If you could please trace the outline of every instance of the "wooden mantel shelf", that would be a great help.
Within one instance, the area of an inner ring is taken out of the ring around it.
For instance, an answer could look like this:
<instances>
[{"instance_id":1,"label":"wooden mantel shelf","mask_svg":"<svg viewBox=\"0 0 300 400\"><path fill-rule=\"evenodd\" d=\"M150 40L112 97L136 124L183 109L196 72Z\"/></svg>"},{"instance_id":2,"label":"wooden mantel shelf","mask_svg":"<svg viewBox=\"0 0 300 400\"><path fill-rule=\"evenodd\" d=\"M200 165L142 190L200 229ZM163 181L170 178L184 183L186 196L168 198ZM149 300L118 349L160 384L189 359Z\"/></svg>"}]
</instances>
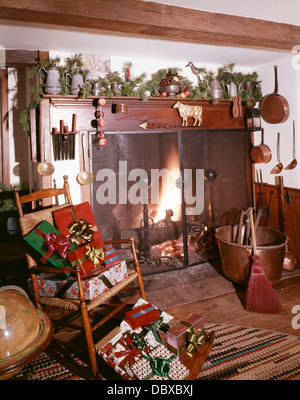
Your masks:
<instances>
[{"instance_id":1,"label":"wooden mantel shelf","mask_svg":"<svg viewBox=\"0 0 300 400\"><path fill-rule=\"evenodd\" d=\"M118 97L106 98L106 104L102 109L104 113L104 119L106 123L104 131L116 131L120 130L125 131L139 130L144 131L139 125L147 122L150 124L165 126L166 124L169 128L176 129L244 129L244 113L246 106L244 102L242 106L242 117L238 119L233 117L232 112L232 101L224 99L219 99L217 103L213 103L211 100L174 97L165 98L159 97L150 97L144 101L139 97L128 97L122 96ZM90 96L84 99L80 98L75 95L44 95L42 102L47 103L58 111L51 110L51 114L59 116L63 111L73 113L77 113L79 117L89 121L88 126L81 128L91 130L90 122L95 118L95 111L100 108L96 105L100 96ZM188 118L188 127L182 127L182 121L177 110L173 108L174 104L178 101L184 104L202 106L202 122L200 126L193 126L194 121L193 118ZM125 103L127 107L127 113L118 113L114 111L115 104Z\"/></svg>"}]
</instances>

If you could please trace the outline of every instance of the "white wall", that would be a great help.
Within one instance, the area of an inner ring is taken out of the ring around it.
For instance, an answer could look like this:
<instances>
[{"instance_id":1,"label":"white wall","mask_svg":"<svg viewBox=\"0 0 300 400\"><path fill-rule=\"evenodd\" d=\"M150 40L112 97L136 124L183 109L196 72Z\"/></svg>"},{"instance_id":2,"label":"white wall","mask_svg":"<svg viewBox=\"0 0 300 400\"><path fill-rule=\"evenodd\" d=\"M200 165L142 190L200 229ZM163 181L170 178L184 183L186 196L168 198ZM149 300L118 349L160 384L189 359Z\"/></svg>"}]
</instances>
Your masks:
<instances>
[{"instance_id":1,"label":"white wall","mask_svg":"<svg viewBox=\"0 0 300 400\"><path fill-rule=\"evenodd\" d=\"M277 65L278 75L278 93L284 97L289 104L289 117L284 123L276 124L269 124L262 120L262 126L264 129L264 143L269 146L272 152L272 158L270 162L266 164L256 164L256 170L262 169L263 182L271 184L276 184L275 179L278 175L270 173L272 169L277 163L277 133L280 132L280 160L285 167L292 161L293 157L292 139L293 131L293 120L295 120L296 134L296 154L299 158L298 166L292 170L284 170L279 174L283 176L284 185L293 188L300 188L300 133L300 70L293 65L294 54L275 63L271 63L262 65L257 68L258 75L262 81L262 89L263 95L271 94L274 90L274 65ZM261 132L255 132L255 140L254 144L260 144L261 140Z\"/></svg>"}]
</instances>

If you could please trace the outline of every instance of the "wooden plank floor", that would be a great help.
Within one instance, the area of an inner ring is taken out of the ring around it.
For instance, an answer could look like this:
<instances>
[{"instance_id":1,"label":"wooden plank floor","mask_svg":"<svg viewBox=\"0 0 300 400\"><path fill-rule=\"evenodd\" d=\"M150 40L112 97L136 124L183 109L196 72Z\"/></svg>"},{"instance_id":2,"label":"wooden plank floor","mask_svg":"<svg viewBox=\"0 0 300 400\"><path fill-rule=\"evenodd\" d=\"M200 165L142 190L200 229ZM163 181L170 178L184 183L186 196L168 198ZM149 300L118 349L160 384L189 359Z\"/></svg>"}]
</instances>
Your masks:
<instances>
[{"instance_id":1,"label":"wooden plank floor","mask_svg":"<svg viewBox=\"0 0 300 400\"><path fill-rule=\"evenodd\" d=\"M199 301L192 303L169 308L165 311L177 318L181 319L190 313L194 312L202 315L207 323L220 323L238 325L276 331L288 334L295 335L300 337L300 316L298 321L299 329L292 328L292 320L298 315L292 313L292 309L295 305L299 305L299 309L298 314L300 315L300 276L296 276L288 279L283 280L273 288L282 306L282 312L279 314L263 314L246 311L243 306L245 295L245 291L231 293L205 300Z\"/></svg>"}]
</instances>

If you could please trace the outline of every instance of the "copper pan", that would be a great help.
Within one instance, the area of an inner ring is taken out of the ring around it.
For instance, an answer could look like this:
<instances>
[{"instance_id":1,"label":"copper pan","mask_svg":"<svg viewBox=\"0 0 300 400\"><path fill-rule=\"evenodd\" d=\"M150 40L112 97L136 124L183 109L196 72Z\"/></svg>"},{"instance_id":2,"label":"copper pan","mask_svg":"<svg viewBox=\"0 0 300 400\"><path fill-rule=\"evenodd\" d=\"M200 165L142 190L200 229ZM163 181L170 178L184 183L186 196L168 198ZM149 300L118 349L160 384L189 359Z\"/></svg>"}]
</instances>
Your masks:
<instances>
[{"instance_id":1,"label":"copper pan","mask_svg":"<svg viewBox=\"0 0 300 400\"><path fill-rule=\"evenodd\" d=\"M264 130L262 127L261 134L261 144L257 146L252 147L250 154L251 158L254 163L267 163L271 160L272 156L271 150L268 146L264 144Z\"/></svg>"},{"instance_id":2,"label":"copper pan","mask_svg":"<svg viewBox=\"0 0 300 400\"><path fill-rule=\"evenodd\" d=\"M286 99L282 96L278 94L277 64L274 66L275 78L275 85L274 92L263 97L259 104L259 109L261 116L265 122L272 124L276 124L285 122L289 115L289 105Z\"/></svg>"}]
</instances>

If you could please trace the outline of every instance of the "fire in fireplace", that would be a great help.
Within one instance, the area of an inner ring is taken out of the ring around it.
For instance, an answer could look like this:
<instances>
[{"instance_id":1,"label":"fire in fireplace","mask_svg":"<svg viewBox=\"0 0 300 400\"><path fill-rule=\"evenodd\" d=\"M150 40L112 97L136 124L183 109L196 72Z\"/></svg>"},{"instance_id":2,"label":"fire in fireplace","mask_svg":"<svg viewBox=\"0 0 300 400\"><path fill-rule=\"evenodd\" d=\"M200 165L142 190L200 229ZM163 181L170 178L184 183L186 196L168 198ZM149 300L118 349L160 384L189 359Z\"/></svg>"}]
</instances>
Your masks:
<instances>
[{"instance_id":1,"label":"fire in fireplace","mask_svg":"<svg viewBox=\"0 0 300 400\"><path fill-rule=\"evenodd\" d=\"M247 133L241 130L212 130L188 129L171 131L167 130L140 132L107 132L108 142L106 148L99 148L97 139L91 133L90 139L91 168L95 178L92 184L92 205L94 213L104 239L135 237L141 263L150 268L171 269L206 262L210 256L209 251L213 246L213 230L215 226L236 223L240 209L248 206L252 195L247 191L246 178L247 163L245 153L248 137Z\"/></svg>"}]
</instances>

